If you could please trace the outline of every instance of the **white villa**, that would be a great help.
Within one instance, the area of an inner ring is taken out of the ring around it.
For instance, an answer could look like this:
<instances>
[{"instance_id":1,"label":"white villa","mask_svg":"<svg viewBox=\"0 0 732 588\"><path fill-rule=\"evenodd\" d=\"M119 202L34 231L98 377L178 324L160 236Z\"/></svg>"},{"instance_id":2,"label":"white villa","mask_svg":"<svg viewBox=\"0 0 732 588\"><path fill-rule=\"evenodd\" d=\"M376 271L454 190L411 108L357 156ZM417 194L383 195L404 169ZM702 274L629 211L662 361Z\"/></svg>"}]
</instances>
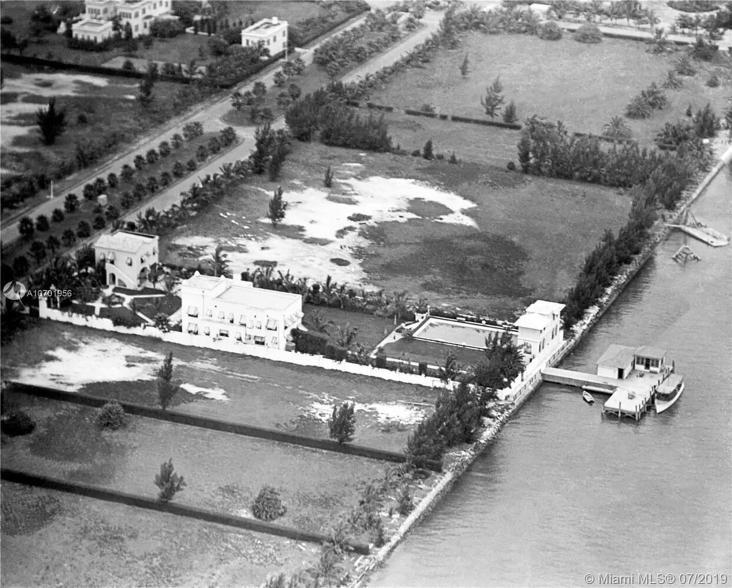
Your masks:
<instances>
[{"instance_id":1,"label":"white villa","mask_svg":"<svg viewBox=\"0 0 732 588\"><path fill-rule=\"evenodd\" d=\"M110 234L104 234L94 243L95 259L96 263L104 262L107 276L107 285L137 289L147 280L150 267L158 263L158 236L121 230Z\"/></svg>"},{"instance_id":2,"label":"white villa","mask_svg":"<svg viewBox=\"0 0 732 588\"><path fill-rule=\"evenodd\" d=\"M246 28L241 31L241 43L243 47L261 46L269 50L269 55L274 56L286 51L288 39L287 40L288 26L287 21L281 20L277 17L273 17L268 19L263 19Z\"/></svg>"},{"instance_id":3,"label":"white villa","mask_svg":"<svg viewBox=\"0 0 732 588\"><path fill-rule=\"evenodd\" d=\"M524 349L525 354L535 357L545 349L557 336L563 337L561 326L561 312L565 305L549 301L537 300L528 307L525 312L514 324L518 329L517 344Z\"/></svg>"},{"instance_id":4,"label":"white villa","mask_svg":"<svg viewBox=\"0 0 732 588\"><path fill-rule=\"evenodd\" d=\"M182 332L215 340L228 340L285 350L290 330L300 325L303 316L301 295L254 288L251 282L235 280L230 278L206 276L197 273L181 283L180 294L182 301Z\"/></svg>"},{"instance_id":5,"label":"white villa","mask_svg":"<svg viewBox=\"0 0 732 588\"><path fill-rule=\"evenodd\" d=\"M133 38L149 34L151 23L157 18L170 14L171 10L172 0L86 0L85 5L85 11L79 21L73 23L72 33L74 38L79 39L100 42L113 36L113 19L118 17L122 30L128 22L131 26Z\"/></svg>"}]
</instances>

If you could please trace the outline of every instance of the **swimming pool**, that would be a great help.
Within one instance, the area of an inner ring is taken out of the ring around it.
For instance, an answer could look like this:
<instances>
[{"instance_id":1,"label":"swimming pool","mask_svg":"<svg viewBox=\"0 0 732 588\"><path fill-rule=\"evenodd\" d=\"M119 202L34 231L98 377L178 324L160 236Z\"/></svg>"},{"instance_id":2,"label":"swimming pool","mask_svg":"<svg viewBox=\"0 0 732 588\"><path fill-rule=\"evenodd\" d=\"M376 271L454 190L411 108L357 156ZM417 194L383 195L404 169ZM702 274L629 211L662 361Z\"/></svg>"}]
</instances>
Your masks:
<instances>
[{"instance_id":1,"label":"swimming pool","mask_svg":"<svg viewBox=\"0 0 732 588\"><path fill-rule=\"evenodd\" d=\"M485 350L487 337L494 337L496 333L504 332L500 327L491 326L439 318L430 316L413 334L414 338Z\"/></svg>"}]
</instances>

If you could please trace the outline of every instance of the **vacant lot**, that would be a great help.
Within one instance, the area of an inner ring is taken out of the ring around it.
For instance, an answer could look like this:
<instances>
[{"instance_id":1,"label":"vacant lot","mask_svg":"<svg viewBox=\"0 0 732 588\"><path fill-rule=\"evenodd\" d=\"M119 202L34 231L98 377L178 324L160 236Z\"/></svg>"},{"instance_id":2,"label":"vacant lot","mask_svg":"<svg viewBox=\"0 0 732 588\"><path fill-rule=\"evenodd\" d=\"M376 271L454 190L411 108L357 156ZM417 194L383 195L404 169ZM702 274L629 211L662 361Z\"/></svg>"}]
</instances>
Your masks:
<instances>
[{"instance_id":1,"label":"vacant lot","mask_svg":"<svg viewBox=\"0 0 732 588\"><path fill-rule=\"evenodd\" d=\"M436 397L436 390L314 368L307 368L207 350L166 344L148 338L117 336L84 328L45 321L17 335L12 346L2 347L3 378L82 392L94 395L157 406L155 372L167 351L174 354L174 378L183 386L174 403L176 410L257 426L280 429L297 434L321 438L328 438L327 421L334 405L348 400L356 402L357 427L354 443L401 452L411 429L431 408Z\"/></svg>"},{"instance_id":2,"label":"vacant lot","mask_svg":"<svg viewBox=\"0 0 732 588\"><path fill-rule=\"evenodd\" d=\"M431 62L399 74L383 89L371 94L371 101L403 108L418 109L427 102L443 112L479 118L486 116L479 100L496 77L500 77L506 102L514 100L520 120L535 114L553 121L562 120L571 131L599 134L611 116L623 114L630 99L654 81L660 84L681 53L655 55L647 52L644 43L606 38L599 44L579 44L568 35L556 42L544 41L535 36L470 33L464 37L462 46L455 50L442 50ZM688 105L698 109L710 101L718 113L723 110L732 85L732 71L726 61L715 65L696 63L699 72L692 78L684 78L684 88L667 91L669 106L649 119L629 122L635 138L647 145L665 122L682 118ZM705 86L711 71L717 71L722 83L717 89ZM467 54L471 71L462 77L459 67Z\"/></svg>"},{"instance_id":3,"label":"vacant lot","mask_svg":"<svg viewBox=\"0 0 732 588\"><path fill-rule=\"evenodd\" d=\"M9 586L163 586L173 585L208 586L259 585L274 570L291 571L317 560L318 546L212 524L190 519L82 497L2 482L2 584Z\"/></svg>"},{"instance_id":4,"label":"vacant lot","mask_svg":"<svg viewBox=\"0 0 732 588\"><path fill-rule=\"evenodd\" d=\"M188 486L174 498L176 502L239 516L251 516L251 505L259 490L266 484L278 489L288 510L277 522L312 532L327 532L346 511L356 504L359 493L367 483L381 476L387 464L378 461L305 448L138 417L130 417L127 427L113 432L101 432L93 420L98 410L56 401L14 395L14 401L37 422L33 434L12 439L3 446L2 467L92 484L153 498L158 495L153 480L162 463L172 458L177 472L184 476Z\"/></svg>"},{"instance_id":5,"label":"vacant lot","mask_svg":"<svg viewBox=\"0 0 732 588\"><path fill-rule=\"evenodd\" d=\"M223 243L235 272L276 263L276 270L289 271L295 276L323 280L329 275L340 284L381 288L388 292L407 290L412 297L425 296L432 304L449 303L508 317L534 298L559 299L572 283L585 254L594 247L606 228L617 229L624 222L629 206L628 198L615 191L592 185L526 176L483 164L464 162L457 165L407 156L398 157L296 142L276 184L259 177L249 184L231 193L202 215L161 240L162 259L195 267L201 257ZM274 228L263 216L276 185L282 185L288 206L284 223ZM323 188L322 178L328 164L335 170L335 180L331 189Z\"/></svg>"}]
</instances>

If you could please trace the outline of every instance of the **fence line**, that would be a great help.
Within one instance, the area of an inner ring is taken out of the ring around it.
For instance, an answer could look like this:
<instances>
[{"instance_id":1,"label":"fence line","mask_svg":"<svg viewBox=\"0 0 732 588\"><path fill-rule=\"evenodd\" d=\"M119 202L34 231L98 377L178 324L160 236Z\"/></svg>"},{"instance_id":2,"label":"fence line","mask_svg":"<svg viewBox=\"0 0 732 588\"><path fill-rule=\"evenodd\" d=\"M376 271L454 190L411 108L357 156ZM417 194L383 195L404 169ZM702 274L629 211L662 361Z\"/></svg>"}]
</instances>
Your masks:
<instances>
[{"instance_id":1,"label":"fence line","mask_svg":"<svg viewBox=\"0 0 732 588\"><path fill-rule=\"evenodd\" d=\"M289 538L295 540L322 544L329 541L329 537L323 534L303 531L283 525L206 510L191 506L168 502L164 503L151 498L104 488L44 476L40 476L10 469L1 468L0 477L5 481L63 492L155 511L187 517L246 530ZM346 541L347 548L356 553L367 555L370 551L370 546L358 542Z\"/></svg>"}]
</instances>

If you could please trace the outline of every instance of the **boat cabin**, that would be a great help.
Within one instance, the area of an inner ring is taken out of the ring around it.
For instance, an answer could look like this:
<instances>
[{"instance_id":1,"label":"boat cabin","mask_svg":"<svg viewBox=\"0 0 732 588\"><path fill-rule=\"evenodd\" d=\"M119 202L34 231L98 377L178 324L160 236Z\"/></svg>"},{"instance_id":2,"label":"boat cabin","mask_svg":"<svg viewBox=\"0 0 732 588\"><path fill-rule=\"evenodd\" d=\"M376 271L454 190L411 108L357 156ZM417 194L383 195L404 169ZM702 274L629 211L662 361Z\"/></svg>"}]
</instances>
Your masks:
<instances>
[{"instance_id":1,"label":"boat cabin","mask_svg":"<svg viewBox=\"0 0 732 588\"><path fill-rule=\"evenodd\" d=\"M676 396L683 383L683 377L677 374L671 374L659 385L656 391L656 397L660 400L667 401Z\"/></svg>"},{"instance_id":2,"label":"boat cabin","mask_svg":"<svg viewBox=\"0 0 732 588\"><path fill-rule=\"evenodd\" d=\"M641 372L645 372L658 373L662 372L665 366L665 361L666 351L662 349L648 346L643 346L635 350L634 357L634 369Z\"/></svg>"}]
</instances>

